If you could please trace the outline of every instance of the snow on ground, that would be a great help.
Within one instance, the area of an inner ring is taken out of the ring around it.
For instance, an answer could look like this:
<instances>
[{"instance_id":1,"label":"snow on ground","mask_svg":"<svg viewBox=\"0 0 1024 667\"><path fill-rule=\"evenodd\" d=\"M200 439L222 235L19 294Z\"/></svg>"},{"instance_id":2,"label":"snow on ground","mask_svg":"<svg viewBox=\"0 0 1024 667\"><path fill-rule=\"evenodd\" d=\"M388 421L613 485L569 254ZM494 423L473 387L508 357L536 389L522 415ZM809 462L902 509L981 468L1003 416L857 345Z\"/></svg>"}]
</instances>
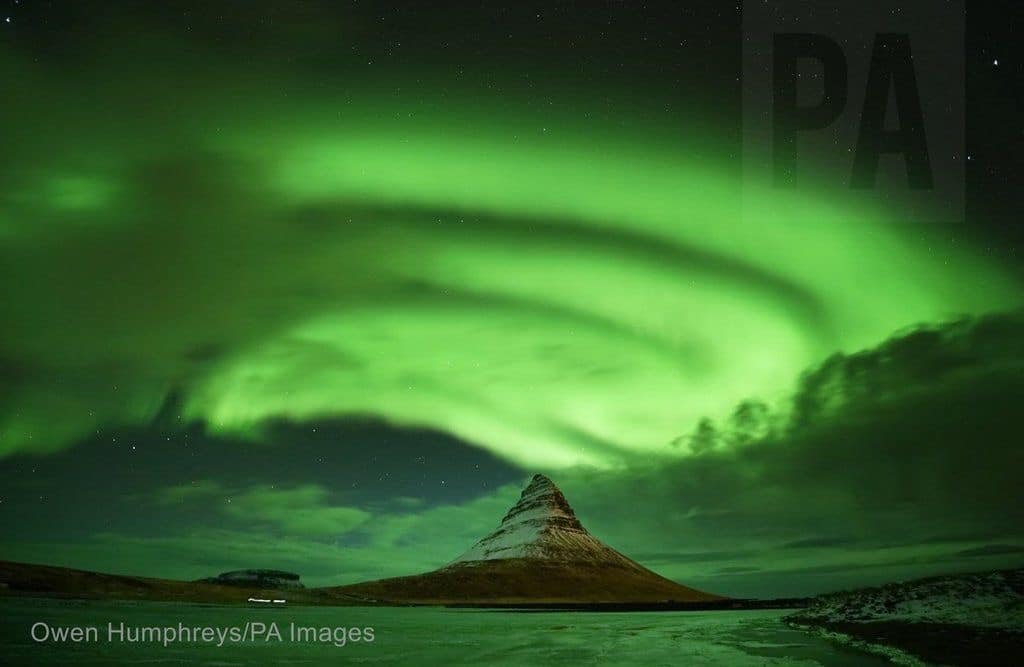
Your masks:
<instances>
[{"instance_id":1,"label":"snow on ground","mask_svg":"<svg viewBox=\"0 0 1024 667\"><path fill-rule=\"evenodd\" d=\"M793 619L823 622L844 622L899 621L911 623L947 623L1024 631L1024 569L988 573L939 577L821 596L809 607L794 615Z\"/></svg>"}]
</instances>

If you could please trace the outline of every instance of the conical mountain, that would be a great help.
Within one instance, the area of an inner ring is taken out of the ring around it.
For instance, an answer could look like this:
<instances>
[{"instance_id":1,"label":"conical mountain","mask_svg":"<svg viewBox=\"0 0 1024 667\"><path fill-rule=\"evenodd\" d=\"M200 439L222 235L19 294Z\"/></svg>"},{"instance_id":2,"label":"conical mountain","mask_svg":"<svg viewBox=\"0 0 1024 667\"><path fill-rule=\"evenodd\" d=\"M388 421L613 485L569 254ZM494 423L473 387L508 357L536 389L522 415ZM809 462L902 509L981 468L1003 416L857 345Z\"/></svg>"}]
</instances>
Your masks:
<instances>
[{"instance_id":1,"label":"conical mountain","mask_svg":"<svg viewBox=\"0 0 1024 667\"><path fill-rule=\"evenodd\" d=\"M468 551L450 565L471 564L475 562L508 559L540 559L567 562L607 563L625 567L640 566L594 538L581 524L562 493L548 477L537 474L523 491L519 500L506 514L497 530L479 541Z\"/></svg>"},{"instance_id":2,"label":"conical mountain","mask_svg":"<svg viewBox=\"0 0 1024 667\"><path fill-rule=\"evenodd\" d=\"M339 594L382 601L443 604L448 603L510 604L523 603L612 603L699 602L721 598L686 587L656 574L598 540L585 529L562 493L548 477L537 474L523 491L519 500L505 515L497 529L477 542L460 557L438 570L418 575L387 579L340 587L333 590Z\"/></svg>"}]
</instances>

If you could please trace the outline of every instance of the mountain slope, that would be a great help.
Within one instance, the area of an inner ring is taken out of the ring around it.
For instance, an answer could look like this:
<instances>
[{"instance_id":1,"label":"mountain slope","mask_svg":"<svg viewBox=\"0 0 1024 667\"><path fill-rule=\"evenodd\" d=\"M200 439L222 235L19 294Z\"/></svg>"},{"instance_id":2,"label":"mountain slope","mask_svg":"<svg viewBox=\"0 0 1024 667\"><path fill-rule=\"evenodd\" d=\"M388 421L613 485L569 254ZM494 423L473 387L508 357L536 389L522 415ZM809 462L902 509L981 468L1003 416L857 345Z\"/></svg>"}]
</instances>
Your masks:
<instances>
[{"instance_id":1,"label":"mountain slope","mask_svg":"<svg viewBox=\"0 0 1024 667\"><path fill-rule=\"evenodd\" d=\"M560 490L544 475L536 475L522 493L520 500L508 511L496 530L473 545L467 552L445 567L424 574L373 581L330 589L336 593L383 601L419 603L490 603L501 604L554 602L577 603L622 602L696 602L722 599L718 596L688 588L654 573L593 537L581 524Z\"/></svg>"},{"instance_id":2,"label":"mountain slope","mask_svg":"<svg viewBox=\"0 0 1024 667\"><path fill-rule=\"evenodd\" d=\"M579 521L563 495L550 479L542 475L535 475L523 492L520 499L507 513L496 530L476 543L471 549L457 559L452 564L519 558L554 561L567 561L601 563L614 563L627 567L641 568L637 564L590 535Z\"/></svg>"}]
</instances>

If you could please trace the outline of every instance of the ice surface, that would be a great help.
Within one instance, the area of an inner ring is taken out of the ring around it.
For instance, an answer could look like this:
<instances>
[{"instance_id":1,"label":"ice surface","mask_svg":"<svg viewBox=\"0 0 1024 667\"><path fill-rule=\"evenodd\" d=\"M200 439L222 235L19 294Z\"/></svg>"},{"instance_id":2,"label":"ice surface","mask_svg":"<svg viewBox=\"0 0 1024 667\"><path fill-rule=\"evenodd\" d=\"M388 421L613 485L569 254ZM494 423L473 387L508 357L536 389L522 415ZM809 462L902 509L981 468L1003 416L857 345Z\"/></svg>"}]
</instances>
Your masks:
<instances>
[{"instance_id":1,"label":"ice surface","mask_svg":"<svg viewBox=\"0 0 1024 667\"><path fill-rule=\"evenodd\" d=\"M292 664L457 665L707 665L711 666L820 665L851 667L888 664L877 656L855 653L826 639L788 627L779 620L782 611L627 613L556 613L530 614L430 608L316 607L289 607L285 609L254 609L161 603L63 602L51 600L0 599L0 662L7 664L195 664L199 665ZM109 622L158 627L185 625L214 626L242 625L248 621L322 627L374 627L374 643L352 642L343 647L317 642L254 641L223 645L95 643L37 644L31 640L29 629L40 618L51 624L105 626Z\"/></svg>"}]
</instances>

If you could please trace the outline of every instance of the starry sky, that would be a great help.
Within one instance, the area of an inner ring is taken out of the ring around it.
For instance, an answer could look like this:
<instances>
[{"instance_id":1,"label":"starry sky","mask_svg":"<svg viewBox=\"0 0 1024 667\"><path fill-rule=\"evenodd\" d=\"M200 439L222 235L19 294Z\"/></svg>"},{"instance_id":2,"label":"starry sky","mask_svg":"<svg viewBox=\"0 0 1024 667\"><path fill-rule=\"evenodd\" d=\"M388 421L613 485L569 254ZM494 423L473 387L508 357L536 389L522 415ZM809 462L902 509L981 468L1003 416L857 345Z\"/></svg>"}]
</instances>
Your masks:
<instances>
[{"instance_id":1,"label":"starry sky","mask_svg":"<svg viewBox=\"0 0 1024 667\"><path fill-rule=\"evenodd\" d=\"M695 587L741 596L797 595L936 572L1012 565L1024 558L1019 407L1024 396L1024 228L1019 223L1022 63L1012 10L967 10L966 222L908 223L870 193L825 196L812 189L783 190L742 180L740 7L718 3L483 3L448 12L412 3L66 3L19 0L0 10L0 72L7 83L0 188L0 476L0 558L171 578L195 578L246 566L298 571L309 584L337 584L431 569L452 559L495 526L533 472L551 475L592 533L651 568Z\"/></svg>"}]
</instances>

